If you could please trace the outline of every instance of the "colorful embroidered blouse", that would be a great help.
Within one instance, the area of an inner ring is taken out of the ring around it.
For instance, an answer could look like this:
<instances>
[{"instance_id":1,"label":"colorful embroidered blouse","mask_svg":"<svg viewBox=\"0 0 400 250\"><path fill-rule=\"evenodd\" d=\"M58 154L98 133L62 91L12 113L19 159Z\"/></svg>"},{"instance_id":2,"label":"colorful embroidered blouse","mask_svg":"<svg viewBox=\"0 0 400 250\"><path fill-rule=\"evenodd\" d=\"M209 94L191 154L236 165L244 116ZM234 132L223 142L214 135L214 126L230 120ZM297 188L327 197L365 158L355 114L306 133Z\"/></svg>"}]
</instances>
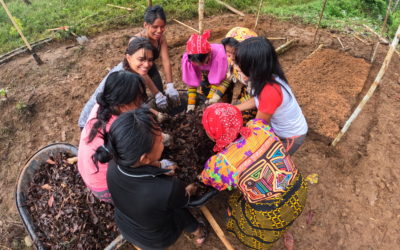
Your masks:
<instances>
[{"instance_id":1,"label":"colorful embroidered blouse","mask_svg":"<svg viewBox=\"0 0 400 250\"><path fill-rule=\"evenodd\" d=\"M262 200L270 197L274 197L285 191L285 188L289 185L296 175L297 171L289 156L285 151L279 139L274 133L271 127L265 121L258 119L254 119L247 122L247 127L252 130L252 134L246 139L242 137L236 140L221 152L211 157L205 164L204 169L201 174L202 180L204 184L212 186L220 191L226 189L239 188L244 194L248 200Z\"/></svg>"}]
</instances>

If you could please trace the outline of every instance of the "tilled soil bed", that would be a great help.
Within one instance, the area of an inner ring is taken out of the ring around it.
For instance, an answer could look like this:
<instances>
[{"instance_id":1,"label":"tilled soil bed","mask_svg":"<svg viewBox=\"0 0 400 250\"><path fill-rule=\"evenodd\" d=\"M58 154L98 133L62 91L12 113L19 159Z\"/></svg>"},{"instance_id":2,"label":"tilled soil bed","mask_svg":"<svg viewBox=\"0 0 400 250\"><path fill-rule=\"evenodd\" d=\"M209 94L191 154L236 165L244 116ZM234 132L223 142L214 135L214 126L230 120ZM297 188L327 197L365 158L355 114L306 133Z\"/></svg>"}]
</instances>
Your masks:
<instances>
[{"instance_id":1,"label":"tilled soil bed","mask_svg":"<svg viewBox=\"0 0 400 250\"><path fill-rule=\"evenodd\" d=\"M295 93L297 99L301 106L310 127L316 133L332 139L338 134L340 127L350 115L358 95L363 88L368 76L371 65L362 58L356 58L340 51L329 49L324 49L313 54L299 64L294 67L287 73L287 77Z\"/></svg>"}]
</instances>

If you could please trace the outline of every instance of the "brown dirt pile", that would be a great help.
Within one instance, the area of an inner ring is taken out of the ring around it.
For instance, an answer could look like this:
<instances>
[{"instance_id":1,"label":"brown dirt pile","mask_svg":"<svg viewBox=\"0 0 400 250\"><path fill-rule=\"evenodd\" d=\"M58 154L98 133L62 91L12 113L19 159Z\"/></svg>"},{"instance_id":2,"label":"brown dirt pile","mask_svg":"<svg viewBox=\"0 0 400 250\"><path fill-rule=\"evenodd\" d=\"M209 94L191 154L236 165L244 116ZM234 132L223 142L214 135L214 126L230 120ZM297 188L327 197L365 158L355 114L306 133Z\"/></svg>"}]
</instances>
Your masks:
<instances>
[{"instance_id":1,"label":"brown dirt pile","mask_svg":"<svg viewBox=\"0 0 400 250\"><path fill-rule=\"evenodd\" d=\"M339 131L340 127L348 118L357 96L361 91L368 76L370 68L370 64L363 59L353 57L339 51L330 49L324 49L315 53L287 72L287 78L293 89L297 99L306 117L311 130L319 134L333 139Z\"/></svg>"}]
</instances>

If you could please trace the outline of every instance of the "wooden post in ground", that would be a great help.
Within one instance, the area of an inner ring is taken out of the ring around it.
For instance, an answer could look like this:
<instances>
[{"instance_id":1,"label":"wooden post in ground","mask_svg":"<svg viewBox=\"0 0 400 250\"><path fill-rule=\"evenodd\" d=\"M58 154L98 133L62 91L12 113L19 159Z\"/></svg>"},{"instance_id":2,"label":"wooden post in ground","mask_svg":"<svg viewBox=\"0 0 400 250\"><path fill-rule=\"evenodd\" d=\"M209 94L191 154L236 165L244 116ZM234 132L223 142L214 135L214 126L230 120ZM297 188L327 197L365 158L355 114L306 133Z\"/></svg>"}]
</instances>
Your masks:
<instances>
[{"instance_id":1,"label":"wooden post in ground","mask_svg":"<svg viewBox=\"0 0 400 250\"><path fill-rule=\"evenodd\" d=\"M235 249L234 248L226 238L224 233L212 215L208 208L204 205L205 206L201 206L200 209L208 221L215 232L226 248L226 249L231 250Z\"/></svg>"},{"instance_id":2,"label":"wooden post in ground","mask_svg":"<svg viewBox=\"0 0 400 250\"><path fill-rule=\"evenodd\" d=\"M344 126L339 133L332 143L331 145L334 146L339 142L341 138L346 132L351 124L359 114L364 106L372 95L376 89L382 79L383 76L388 67L394 52L395 52L397 46L399 42L400 30L400 24L395 35L395 36L390 46L386 56L382 65L373 83L367 93L356 108L355 110L350 117L346 122Z\"/></svg>"},{"instance_id":3,"label":"wooden post in ground","mask_svg":"<svg viewBox=\"0 0 400 250\"><path fill-rule=\"evenodd\" d=\"M203 22L204 16L204 0L199 0L198 15L199 13L199 34L202 34L204 30Z\"/></svg>"},{"instance_id":4,"label":"wooden post in ground","mask_svg":"<svg viewBox=\"0 0 400 250\"><path fill-rule=\"evenodd\" d=\"M276 53L277 55L281 54L285 52L289 49L294 45L298 43L299 41L299 39L295 39L288 41L284 44L280 46L276 49Z\"/></svg>"},{"instance_id":5,"label":"wooden post in ground","mask_svg":"<svg viewBox=\"0 0 400 250\"><path fill-rule=\"evenodd\" d=\"M328 0L324 0L322 9L320 14L319 21L317 25L316 30L314 36L313 42L315 42L315 40L317 33L319 29L319 28L322 18L324 11L327 1Z\"/></svg>"},{"instance_id":6,"label":"wooden post in ground","mask_svg":"<svg viewBox=\"0 0 400 250\"><path fill-rule=\"evenodd\" d=\"M384 35L385 31L388 18L388 17L390 13L392 2L392 0L390 0L388 4L388 5L385 17L381 30L381 35Z\"/></svg>"},{"instance_id":7,"label":"wooden post in ground","mask_svg":"<svg viewBox=\"0 0 400 250\"><path fill-rule=\"evenodd\" d=\"M388 4L388 6L385 17L381 30L381 36L383 36L385 32L386 25L390 11L392 2L392 0L390 0ZM371 62L372 64L375 58L375 56L379 46L379 38L374 49L371 59Z\"/></svg>"},{"instance_id":8,"label":"wooden post in ground","mask_svg":"<svg viewBox=\"0 0 400 250\"><path fill-rule=\"evenodd\" d=\"M384 38L376 32L371 28L368 26L364 24L362 25L369 31L374 34L379 38L381 42L385 44L389 44L389 41L388 40Z\"/></svg>"},{"instance_id":9,"label":"wooden post in ground","mask_svg":"<svg viewBox=\"0 0 400 250\"><path fill-rule=\"evenodd\" d=\"M6 5L3 0L0 0L0 2L5 10L8 16L15 28L19 34L30 52L34 58L37 64L40 65L44 63L36 53L35 54L31 46L23 34L18 25L15 21L7 6Z\"/></svg>"},{"instance_id":10,"label":"wooden post in ground","mask_svg":"<svg viewBox=\"0 0 400 250\"><path fill-rule=\"evenodd\" d=\"M152 0L147 0L148 6L152 6Z\"/></svg>"},{"instance_id":11,"label":"wooden post in ground","mask_svg":"<svg viewBox=\"0 0 400 250\"><path fill-rule=\"evenodd\" d=\"M260 1L259 5L256 19L254 27L254 31L255 30L258 24L259 14L260 16L260 11L262 6L263 0L260 0Z\"/></svg>"}]
</instances>

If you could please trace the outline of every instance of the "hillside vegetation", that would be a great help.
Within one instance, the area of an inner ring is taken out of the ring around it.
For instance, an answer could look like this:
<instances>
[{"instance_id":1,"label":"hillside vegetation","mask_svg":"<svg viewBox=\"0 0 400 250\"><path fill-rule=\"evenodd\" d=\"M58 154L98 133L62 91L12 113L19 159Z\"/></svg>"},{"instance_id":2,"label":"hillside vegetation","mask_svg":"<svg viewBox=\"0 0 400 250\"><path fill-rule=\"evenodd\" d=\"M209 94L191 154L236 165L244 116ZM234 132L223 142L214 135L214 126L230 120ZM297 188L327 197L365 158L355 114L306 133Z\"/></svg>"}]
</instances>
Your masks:
<instances>
[{"instance_id":1,"label":"hillside vegetation","mask_svg":"<svg viewBox=\"0 0 400 250\"><path fill-rule=\"evenodd\" d=\"M51 37L58 39L72 39L71 31L80 35L93 35L103 31L127 26L138 25L144 21L142 17L147 4L146 0L83 0L5 0L7 5L29 42L33 42L44 38ZM349 27L354 31L364 23L371 26L380 32L389 0L328 0L322 23L323 27L338 29ZM269 14L284 19L290 19L295 16L307 23L317 23L323 0L263 0L262 14ZM192 18L197 16L197 0L157 0L152 2L163 6L169 19L176 18L183 20ZM16 30L12 25L4 9L0 9L0 54L24 45ZM394 34L400 22L399 0L393 0L391 13L388 20L388 28L386 34L390 37ZM225 0L225 2L244 12L256 14L259 4L259 0ZM206 16L216 15L229 10L212 0L206 0ZM69 31L49 31L48 29L56 28L61 26L70 26ZM121 6L133 9L129 10L112 7L106 4Z\"/></svg>"}]
</instances>

